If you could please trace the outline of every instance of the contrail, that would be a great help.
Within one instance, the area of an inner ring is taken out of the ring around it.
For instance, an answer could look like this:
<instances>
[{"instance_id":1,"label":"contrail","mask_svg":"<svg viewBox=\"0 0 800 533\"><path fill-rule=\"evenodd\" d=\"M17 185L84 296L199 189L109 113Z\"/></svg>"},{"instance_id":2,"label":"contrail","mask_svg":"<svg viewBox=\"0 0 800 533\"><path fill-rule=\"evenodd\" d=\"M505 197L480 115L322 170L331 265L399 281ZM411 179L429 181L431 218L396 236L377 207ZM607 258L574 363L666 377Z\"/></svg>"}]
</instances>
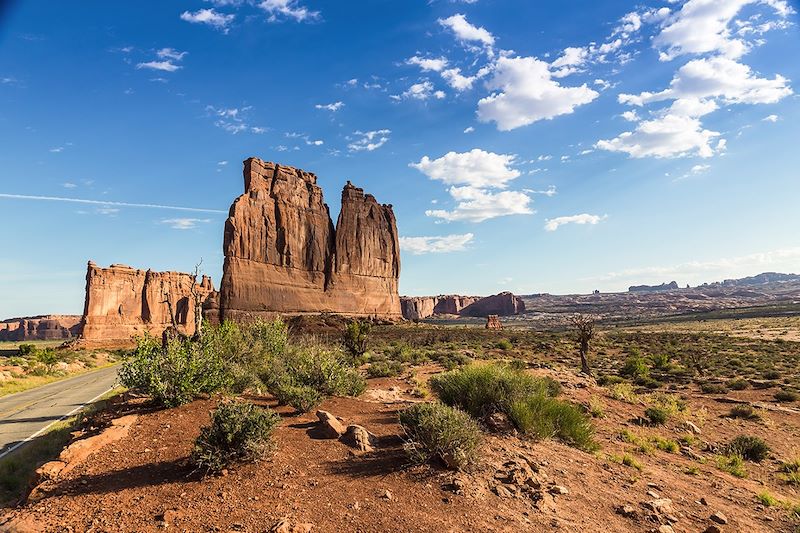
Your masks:
<instances>
[{"instance_id":1,"label":"contrail","mask_svg":"<svg viewBox=\"0 0 800 533\"><path fill-rule=\"evenodd\" d=\"M182 211L212 213L224 214L228 212L222 210L164 205L156 204L133 203L113 201L106 201L62 197L46 196L24 195L14 194L0 193L0 198L46 201L52 201L76 203L109 206L162 209Z\"/></svg>"}]
</instances>

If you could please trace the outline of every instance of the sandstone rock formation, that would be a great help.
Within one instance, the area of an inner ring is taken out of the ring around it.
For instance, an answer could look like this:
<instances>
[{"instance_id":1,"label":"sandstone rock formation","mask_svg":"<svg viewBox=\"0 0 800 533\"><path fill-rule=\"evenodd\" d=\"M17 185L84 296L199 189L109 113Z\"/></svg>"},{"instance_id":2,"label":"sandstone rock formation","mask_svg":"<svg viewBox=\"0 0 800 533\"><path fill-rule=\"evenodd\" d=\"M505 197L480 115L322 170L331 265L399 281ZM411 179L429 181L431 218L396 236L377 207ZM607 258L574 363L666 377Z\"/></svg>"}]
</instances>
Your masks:
<instances>
[{"instance_id":1,"label":"sandstone rock formation","mask_svg":"<svg viewBox=\"0 0 800 533\"><path fill-rule=\"evenodd\" d=\"M195 297L202 303L213 291L211 279L205 275L197 284L193 275L176 272L159 272L139 270L124 265L114 264L109 268L102 268L89 261L87 270L85 306L81 324L81 340L86 342L125 341L146 332L159 337L166 328L172 325L172 314L180 332L191 336L195 331Z\"/></svg>"},{"instance_id":2,"label":"sandstone rock formation","mask_svg":"<svg viewBox=\"0 0 800 533\"><path fill-rule=\"evenodd\" d=\"M462 309L470 305L480 299L479 297L452 295L440 295L432 297L402 297L401 302L403 317L410 320L417 320L427 318L434 315L440 315L447 314L456 315L460 313Z\"/></svg>"},{"instance_id":3,"label":"sandstone rock formation","mask_svg":"<svg viewBox=\"0 0 800 533\"><path fill-rule=\"evenodd\" d=\"M663 283L659 285L642 285L630 286L628 290L630 292L653 292L660 291L675 290L680 289L676 281L673 281L669 283Z\"/></svg>"},{"instance_id":4,"label":"sandstone rock formation","mask_svg":"<svg viewBox=\"0 0 800 533\"><path fill-rule=\"evenodd\" d=\"M431 297L401 297L403 317L409 320L418 320L437 315L443 315L448 314L453 315L479 317L485 317L491 314L505 316L518 314L524 312L525 306L523 300L509 292L503 292L496 295L485 297L446 295Z\"/></svg>"},{"instance_id":5,"label":"sandstone rock formation","mask_svg":"<svg viewBox=\"0 0 800 533\"><path fill-rule=\"evenodd\" d=\"M522 299L510 292L502 292L498 294L482 298L461 310L461 316L481 317L485 317L491 314L502 316L507 316L519 314L525 311L525 305Z\"/></svg>"},{"instance_id":6,"label":"sandstone rock formation","mask_svg":"<svg viewBox=\"0 0 800 533\"><path fill-rule=\"evenodd\" d=\"M74 337L79 334L81 317L77 315L43 315L39 316L8 319L0 322L0 341L60 340Z\"/></svg>"},{"instance_id":7,"label":"sandstone rock formation","mask_svg":"<svg viewBox=\"0 0 800 533\"><path fill-rule=\"evenodd\" d=\"M210 303L207 312L212 315L217 304L220 319L239 320L261 315L314 313L327 312L355 316L401 317L398 283L400 265L397 229L391 205L381 205L370 195L348 183L343 189L341 210L335 229L315 174L250 157L244 163L245 192L232 203L225 227L223 250L225 258L218 302Z\"/></svg>"},{"instance_id":8,"label":"sandstone rock formation","mask_svg":"<svg viewBox=\"0 0 800 533\"><path fill-rule=\"evenodd\" d=\"M498 315L491 314L487 316L487 321L485 327L486 329L497 330L502 330L502 325L499 319Z\"/></svg>"}]
</instances>

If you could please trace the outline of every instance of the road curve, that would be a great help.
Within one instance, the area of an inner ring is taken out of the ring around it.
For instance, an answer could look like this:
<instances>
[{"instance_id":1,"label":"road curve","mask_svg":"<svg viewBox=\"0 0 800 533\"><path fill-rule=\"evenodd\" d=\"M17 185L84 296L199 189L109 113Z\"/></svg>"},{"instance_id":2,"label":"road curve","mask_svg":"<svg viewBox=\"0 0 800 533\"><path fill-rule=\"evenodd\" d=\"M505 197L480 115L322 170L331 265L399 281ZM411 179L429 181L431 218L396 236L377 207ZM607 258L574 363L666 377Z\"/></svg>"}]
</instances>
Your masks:
<instances>
[{"instance_id":1,"label":"road curve","mask_svg":"<svg viewBox=\"0 0 800 533\"><path fill-rule=\"evenodd\" d=\"M62 380L33 389L0 398L0 458L8 454L25 442L40 434L53 423L72 414L111 389L116 382L118 366L115 365Z\"/></svg>"}]
</instances>

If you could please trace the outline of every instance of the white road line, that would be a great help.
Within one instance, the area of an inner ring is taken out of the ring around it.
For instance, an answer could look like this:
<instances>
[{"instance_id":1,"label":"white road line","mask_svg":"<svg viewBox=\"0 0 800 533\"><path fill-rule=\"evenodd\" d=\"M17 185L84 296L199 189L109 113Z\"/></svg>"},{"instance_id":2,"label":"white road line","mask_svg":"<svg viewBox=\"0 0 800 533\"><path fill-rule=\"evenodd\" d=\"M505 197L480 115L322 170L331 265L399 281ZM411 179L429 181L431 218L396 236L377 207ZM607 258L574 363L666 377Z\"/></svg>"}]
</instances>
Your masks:
<instances>
[{"instance_id":1,"label":"white road line","mask_svg":"<svg viewBox=\"0 0 800 533\"><path fill-rule=\"evenodd\" d=\"M92 403L115 388L114 385L85 403L75 408L65 415L42 428L22 441L19 442L11 448L0 454L0 459L11 453L26 443L32 440L48 430L51 427L55 424L71 416L79 410Z\"/></svg>"}]
</instances>

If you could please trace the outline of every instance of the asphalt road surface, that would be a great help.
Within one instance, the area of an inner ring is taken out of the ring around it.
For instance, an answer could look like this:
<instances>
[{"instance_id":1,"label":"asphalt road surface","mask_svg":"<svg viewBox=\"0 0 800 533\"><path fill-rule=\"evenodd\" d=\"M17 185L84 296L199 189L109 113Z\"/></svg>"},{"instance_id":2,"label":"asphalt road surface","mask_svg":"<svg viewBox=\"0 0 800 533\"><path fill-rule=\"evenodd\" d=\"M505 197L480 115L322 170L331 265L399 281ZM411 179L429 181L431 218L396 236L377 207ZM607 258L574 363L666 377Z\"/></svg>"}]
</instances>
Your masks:
<instances>
[{"instance_id":1,"label":"asphalt road surface","mask_svg":"<svg viewBox=\"0 0 800 533\"><path fill-rule=\"evenodd\" d=\"M115 365L25 391L0 398L0 458L42 433L52 424L75 413L113 388L117 377L117 366Z\"/></svg>"}]
</instances>

